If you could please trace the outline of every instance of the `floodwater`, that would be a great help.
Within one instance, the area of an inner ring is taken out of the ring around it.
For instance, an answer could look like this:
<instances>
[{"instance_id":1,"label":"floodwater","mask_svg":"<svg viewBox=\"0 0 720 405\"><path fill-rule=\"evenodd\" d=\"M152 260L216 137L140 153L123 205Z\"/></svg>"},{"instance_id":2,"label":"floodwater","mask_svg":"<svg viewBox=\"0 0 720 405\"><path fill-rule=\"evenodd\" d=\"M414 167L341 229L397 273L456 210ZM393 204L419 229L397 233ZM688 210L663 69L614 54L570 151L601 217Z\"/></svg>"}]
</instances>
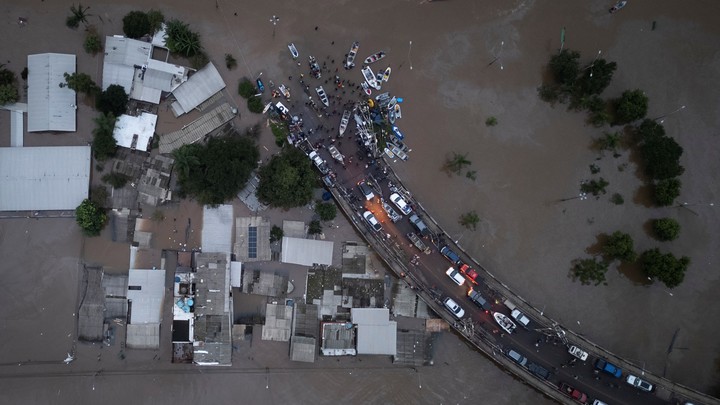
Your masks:
<instances>
[{"instance_id":1,"label":"floodwater","mask_svg":"<svg viewBox=\"0 0 720 405\"><path fill-rule=\"evenodd\" d=\"M719 340L712 338L719 330L720 306L714 296L718 288L718 207L719 168L717 132L720 104L717 45L720 33L714 17L720 13L720 3L700 0L681 2L633 0L619 14L606 13L612 2L540 1L479 2L468 0L433 2L328 1L236 2L220 0L202 2L182 1L156 4L169 18L178 17L200 32L207 51L228 84L226 94L239 104L235 89L238 78L258 76L280 83L296 70L285 44L295 42L302 56L342 58L353 41L360 40L359 59L382 49L389 55L379 64L394 68L387 89L404 98L403 119L398 122L412 151L409 162L392 164L411 190L441 225L486 268L543 311L604 347L674 381L717 395ZM642 88L650 98L649 118L664 116L665 130L683 146L683 192L678 202L688 202L686 208L646 208L637 193L642 183L627 150L618 158L600 156L589 148L593 138L621 128L593 128L584 124L584 115L542 102L537 96L547 60L560 46L560 29L566 27L565 47L580 51L588 64L598 54L619 64L613 82L602 96L615 98L625 89ZM567 278L570 262L595 243L597 235L619 230L632 234L639 251L654 247L693 259L683 284L670 292L661 285L644 285L637 274L609 270L607 287L584 287ZM28 53L65 52L78 54L78 70L100 78L100 58L86 55L81 48L83 33L63 26L68 5L51 2L29 3L14 0L3 5L1 35L19 46L7 49L8 67L20 73ZM446 388L456 381L452 373L423 368L437 372L434 395L411 394L407 375L381 394L378 402L477 402L479 396L495 403L533 403L543 398L520 383L510 383L506 374L463 347L453 367L466 370L459 382L475 395L465 398ZM70 323L53 317L50 323L13 320L9 335L3 332L3 358L12 361L38 347L54 347L55 359L69 349L61 338ZM121 34L121 17L130 10L149 8L148 3L132 0L119 5L90 0L92 19L103 35ZM90 137L90 108L79 104L77 135L30 134L25 144L84 144ZM683 228L680 239L671 243L660 243L647 236L645 221L664 216L676 218ZM609 182L608 194L598 199L558 201L578 195L580 181L591 177L589 165L595 163ZM445 158L454 152L467 153L478 178L451 176L440 170ZM87 258L109 258L111 267L122 268L125 253L90 240L84 248ZM373 387L371 376L355 382L348 378L328 379L332 392ZM13 225L11 231L3 229L3 251L16 254L23 244L21 227ZM179 383L171 377L157 377L153 384L143 377L123 381L108 379L102 382L110 392L122 392L114 382L149 382L141 391L150 391L155 384ZM458 215L474 209L483 220L475 233L458 225ZM292 398L294 381L317 387L303 378L287 378L287 392L255 397L264 400ZM26 400L19 391L34 382L2 380L3 389L15 384L11 398ZM15 316L46 321L29 302ZM241 126L265 122L241 106ZM61 240L69 252L81 251L78 233ZM198 395L194 390L206 390L208 381L194 378L183 393ZM56 338L23 337L44 331L40 325L56 325ZM276 150L268 130L261 136L264 157ZM238 61L238 69L226 71L223 54L232 53ZM613 193L621 193L626 203L617 206L608 200ZM65 386L59 378L38 399ZM20 277L13 281L29 292L31 280ZM7 119L1 120L0 139L8 139ZM471 378L470 366L485 369L481 378ZM669 343L678 329L675 350L668 354ZM499 125L487 128L486 118L496 116ZM494 397L498 386L507 387L506 396ZM63 298L42 296L55 307ZM247 384L262 392L258 382L246 377ZM20 28L16 17L28 17L28 25ZM161 124L159 131L175 130L170 122ZM66 269L78 257L68 252ZM357 69L350 71L351 80L360 80ZM281 18L275 27L269 20L272 14ZM75 273L63 283L77 284ZM188 208L196 218L201 210ZM27 262L20 257L13 268ZM367 397L351 396L358 403ZM11 320L8 309L2 320Z\"/></svg>"}]
</instances>

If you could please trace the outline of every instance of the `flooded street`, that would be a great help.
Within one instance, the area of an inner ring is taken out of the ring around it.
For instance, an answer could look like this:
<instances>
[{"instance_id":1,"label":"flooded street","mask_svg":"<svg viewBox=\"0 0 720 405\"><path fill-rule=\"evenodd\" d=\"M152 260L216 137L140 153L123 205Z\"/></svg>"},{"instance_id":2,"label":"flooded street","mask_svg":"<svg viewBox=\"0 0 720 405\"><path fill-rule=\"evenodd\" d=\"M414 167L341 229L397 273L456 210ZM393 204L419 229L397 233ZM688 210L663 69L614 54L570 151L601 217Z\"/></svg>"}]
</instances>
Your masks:
<instances>
[{"instance_id":1,"label":"flooded street","mask_svg":"<svg viewBox=\"0 0 720 405\"><path fill-rule=\"evenodd\" d=\"M720 170L718 128L720 124L720 60L718 56L720 3L699 0L680 3L634 0L613 16L606 11L613 2L509 1L501 5L467 0L433 2L321 1L310 3L296 1L196 2L185 0L156 6L169 18L180 18L200 33L204 48L228 85L224 93L240 106L239 129L259 123L264 128L260 139L262 159L278 150L262 116L249 113L236 91L239 78L260 75L278 85L302 72L291 59L286 44L294 41L304 62L309 54L339 63L353 41L360 41L359 59L381 50L388 56L377 65L394 69L386 89L403 98L401 127L411 151L409 162L390 163L419 201L460 245L489 271L546 314L615 353L679 383L719 396L720 350L718 338L720 306L714 296L720 287L718 272ZM1 219L0 246L7 289L1 300L0 373L11 376L16 362L35 360L29 379L0 378L0 391L9 403L93 403L99 394L105 402L116 403L131 383L137 403L203 398L211 391L218 402L250 397L261 403L282 400L291 402L302 390L303 402L328 403L344 395L352 403L539 403L546 400L446 333L438 344L436 366L421 368L419 376L402 369L352 375L348 369L301 373L271 373L272 389L265 389L264 365L245 365L256 371L223 375L174 375L170 372L95 377L98 390L91 392L92 373L63 378L44 378L62 367L41 362L61 360L71 348L79 263L103 265L110 272L127 271L129 244L111 242L107 228L100 238L83 239L73 219ZM688 203L685 207L647 208L635 155L624 149L617 158L591 150L592 140L620 127L593 128L585 123L585 115L543 102L537 95L550 55L558 51L561 28L566 27L565 48L581 51L583 65L599 54L619 66L604 98L618 97L625 89L643 89L650 99L648 118L663 117L664 128L683 148L682 194L675 204ZM69 3L10 1L2 5L1 35L18 45L7 50L7 67L20 74L28 53L54 52L78 54L78 69L100 81L101 56L92 57L82 50L83 33L63 26ZM637 269L608 271L608 286L582 286L567 278L572 259L589 256L585 249L597 243L597 235L620 230L633 236L638 252L655 247L692 258L684 283L670 292L661 284L648 285ZM189 201L163 209L164 221L151 221L154 248L199 247L203 208ZM131 0L120 5L88 0L100 35L122 34L122 16L133 9L149 9L149 3ZM29 134L24 145L85 144L91 139L93 111L79 102L77 134ZM666 216L679 220L682 230L678 241L661 243L648 236L647 221ZM609 184L607 195L585 200L575 199L582 180L591 178L589 165L596 164ZM477 179L448 174L441 166L452 153L466 153ZM188 122L175 119L160 106L158 134L170 133ZM464 230L457 217L473 209L482 218L477 231ZM0 146L9 145L9 114L0 112ZM230 72L225 68L224 53L234 54L239 66ZM341 75L359 83L360 69L340 70ZM624 205L614 205L609 199L615 192L624 196ZM16 19L27 16L29 25L19 29ZM193 231L185 241L185 227L190 217ZM686 349L667 352L677 330L676 348ZM300 103L304 94L294 91L293 102ZM484 124L489 117L497 117L496 127ZM270 212L275 224L284 213ZM158 385L173 386L160 396ZM269 20L274 14L281 18L275 27ZM237 386L224 392L211 387ZM669 114L685 104L684 111Z\"/></svg>"}]
</instances>

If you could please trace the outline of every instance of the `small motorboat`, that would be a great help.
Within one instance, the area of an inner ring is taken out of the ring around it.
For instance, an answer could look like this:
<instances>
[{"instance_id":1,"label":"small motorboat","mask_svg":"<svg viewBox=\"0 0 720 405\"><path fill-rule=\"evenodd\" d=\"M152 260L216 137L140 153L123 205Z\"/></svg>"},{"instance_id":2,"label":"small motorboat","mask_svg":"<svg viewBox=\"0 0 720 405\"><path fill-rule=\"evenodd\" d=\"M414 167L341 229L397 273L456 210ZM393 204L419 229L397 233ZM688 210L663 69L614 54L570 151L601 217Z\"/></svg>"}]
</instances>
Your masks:
<instances>
[{"instance_id":1,"label":"small motorboat","mask_svg":"<svg viewBox=\"0 0 720 405\"><path fill-rule=\"evenodd\" d=\"M297 59L299 56L299 54L294 43L289 43L288 46L288 48L291 54L293 59Z\"/></svg>"},{"instance_id":2,"label":"small motorboat","mask_svg":"<svg viewBox=\"0 0 720 405\"><path fill-rule=\"evenodd\" d=\"M394 109L388 109L388 120L392 126L393 124L394 126L396 119L396 117Z\"/></svg>"},{"instance_id":3,"label":"small motorboat","mask_svg":"<svg viewBox=\"0 0 720 405\"><path fill-rule=\"evenodd\" d=\"M392 129L393 132L396 138L400 139L398 140L402 140L404 139L404 135L401 132L397 126L393 126Z\"/></svg>"},{"instance_id":4,"label":"small motorboat","mask_svg":"<svg viewBox=\"0 0 720 405\"><path fill-rule=\"evenodd\" d=\"M385 57L386 56L385 52L381 51L380 51L366 58L364 61L365 64L370 64L375 62Z\"/></svg>"},{"instance_id":5,"label":"small motorboat","mask_svg":"<svg viewBox=\"0 0 720 405\"><path fill-rule=\"evenodd\" d=\"M289 100L291 96L289 89L283 84L281 84L278 89L279 89L280 93L287 99Z\"/></svg>"},{"instance_id":6,"label":"small motorboat","mask_svg":"<svg viewBox=\"0 0 720 405\"><path fill-rule=\"evenodd\" d=\"M360 84L366 94L369 96L372 94L372 89L371 91L369 84L365 82L364 82Z\"/></svg>"},{"instance_id":7,"label":"small motorboat","mask_svg":"<svg viewBox=\"0 0 720 405\"><path fill-rule=\"evenodd\" d=\"M389 92L385 92L380 94L375 97L375 100L379 102L382 101L383 101L383 99L389 98Z\"/></svg>"},{"instance_id":8,"label":"small motorboat","mask_svg":"<svg viewBox=\"0 0 720 405\"><path fill-rule=\"evenodd\" d=\"M342 137L348 125L351 112L350 110L345 110L343 113L340 124L339 129L339 137Z\"/></svg>"},{"instance_id":9,"label":"small motorboat","mask_svg":"<svg viewBox=\"0 0 720 405\"><path fill-rule=\"evenodd\" d=\"M355 41L352 45L348 54L347 55L344 67L346 68L344 69L350 69L354 67L355 66L354 61L356 56L359 49L359 42Z\"/></svg>"},{"instance_id":10,"label":"small motorboat","mask_svg":"<svg viewBox=\"0 0 720 405\"><path fill-rule=\"evenodd\" d=\"M311 75L317 79L320 79L321 75L321 70L319 65L317 62L316 58L312 56L309 56L308 61L309 59L309 64L311 72Z\"/></svg>"},{"instance_id":11,"label":"small motorboat","mask_svg":"<svg viewBox=\"0 0 720 405\"><path fill-rule=\"evenodd\" d=\"M390 159L394 159L395 157L394 153L388 148L386 147L384 148L384 152Z\"/></svg>"},{"instance_id":12,"label":"small motorboat","mask_svg":"<svg viewBox=\"0 0 720 405\"><path fill-rule=\"evenodd\" d=\"M622 0L620 1L619 1L613 6L609 9L609 13L613 14L626 6L627 2L626 0Z\"/></svg>"},{"instance_id":13,"label":"small motorboat","mask_svg":"<svg viewBox=\"0 0 720 405\"><path fill-rule=\"evenodd\" d=\"M390 143L389 145L391 146L391 151L399 158L404 161L408 160L408 157L406 153L398 146L394 144Z\"/></svg>"},{"instance_id":14,"label":"small motorboat","mask_svg":"<svg viewBox=\"0 0 720 405\"><path fill-rule=\"evenodd\" d=\"M324 90L322 86L319 86L315 88L317 94L321 102L327 107L329 107L329 101L327 95Z\"/></svg>"},{"instance_id":15,"label":"small motorboat","mask_svg":"<svg viewBox=\"0 0 720 405\"><path fill-rule=\"evenodd\" d=\"M391 71L392 71L390 67L387 67L384 72L382 79L384 82L388 82L388 81L390 77Z\"/></svg>"},{"instance_id":16,"label":"small motorboat","mask_svg":"<svg viewBox=\"0 0 720 405\"><path fill-rule=\"evenodd\" d=\"M260 93L262 93L265 91L265 87L261 79L258 77L256 80L257 87Z\"/></svg>"},{"instance_id":17,"label":"small motorboat","mask_svg":"<svg viewBox=\"0 0 720 405\"><path fill-rule=\"evenodd\" d=\"M394 107L396 119L401 119L402 117L402 115L401 108L399 104L396 104Z\"/></svg>"},{"instance_id":18,"label":"small motorboat","mask_svg":"<svg viewBox=\"0 0 720 405\"><path fill-rule=\"evenodd\" d=\"M369 86L373 88L377 88L377 82L374 74L369 66L364 66L361 71L365 80Z\"/></svg>"},{"instance_id":19,"label":"small motorboat","mask_svg":"<svg viewBox=\"0 0 720 405\"><path fill-rule=\"evenodd\" d=\"M507 333L512 334L516 327L515 323L508 317L501 313L495 312L493 316L495 320L501 328L507 332Z\"/></svg>"},{"instance_id":20,"label":"small motorboat","mask_svg":"<svg viewBox=\"0 0 720 405\"><path fill-rule=\"evenodd\" d=\"M329 145L328 150L333 158L335 160L339 163L344 165L344 157L334 145Z\"/></svg>"}]
</instances>

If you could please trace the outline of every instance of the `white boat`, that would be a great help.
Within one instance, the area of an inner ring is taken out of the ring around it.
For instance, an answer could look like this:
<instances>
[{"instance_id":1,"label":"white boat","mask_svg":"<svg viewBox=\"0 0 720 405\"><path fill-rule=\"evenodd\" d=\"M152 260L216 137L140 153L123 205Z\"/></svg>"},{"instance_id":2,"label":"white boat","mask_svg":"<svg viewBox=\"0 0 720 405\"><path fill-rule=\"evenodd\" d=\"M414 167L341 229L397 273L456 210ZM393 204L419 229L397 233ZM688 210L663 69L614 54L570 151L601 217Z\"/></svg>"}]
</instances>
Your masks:
<instances>
[{"instance_id":1,"label":"white boat","mask_svg":"<svg viewBox=\"0 0 720 405\"><path fill-rule=\"evenodd\" d=\"M399 104L395 104L394 108L395 112L395 116L397 120L398 119L402 118L401 108Z\"/></svg>"},{"instance_id":2,"label":"white boat","mask_svg":"<svg viewBox=\"0 0 720 405\"><path fill-rule=\"evenodd\" d=\"M391 151L399 158L404 161L408 160L408 156L405 152L401 150L401 148L396 145L392 144L388 144L391 146Z\"/></svg>"},{"instance_id":3,"label":"white boat","mask_svg":"<svg viewBox=\"0 0 720 405\"><path fill-rule=\"evenodd\" d=\"M377 89L378 85L374 74L369 66L366 66L361 69L364 78L367 84L371 87Z\"/></svg>"},{"instance_id":4,"label":"white boat","mask_svg":"<svg viewBox=\"0 0 720 405\"><path fill-rule=\"evenodd\" d=\"M380 51L366 58L364 61L365 64L370 64L375 62L385 57L385 52L381 51Z\"/></svg>"},{"instance_id":5,"label":"white boat","mask_svg":"<svg viewBox=\"0 0 720 405\"><path fill-rule=\"evenodd\" d=\"M288 46L288 48L291 53L293 59L297 59L299 56L299 54L294 44L295 43L289 43Z\"/></svg>"},{"instance_id":6,"label":"white boat","mask_svg":"<svg viewBox=\"0 0 720 405\"><path fill-rule=\"evenodd\" d=\"M382 78L384 82L388 82L390 77L391 71L392 71L390 67L387 67L383 75L383 78Z\"/></svg>"},{"instance_id":7,"label":"white boat","mask_svg":"<svg viewBox=\"0 0 720 405\"><path fill-rule=\"evenodd\" d=\"M321 102L327 107L329 107L329 101L327 95L324 90L322 86L319 86L315 88L315 89Z\"/></svg>"},{"instance_id":8,"label":"white boat","mask_svg":"<svg viewBox=\"0 0 720 405\"><path fill-rule=\"evenodd\" d=\"M609 13L613 14L614 13L625 7L627 3L627 1L623 0L621 1L619 1L613 6L609 9Z\"/></svg>"},{"instance_id":9,"label":"white boat","mask_svg":"<svg viewBox=\"0 0 720 405\"><path fill-rule=\"evenodd\" d=\"M394 126L396 119L395 112L393 108L389 108L388 111L388 120L392 126L393 124Z\"/></svg>"},{"instance_id":10,"label":"white boat","mask_svg":"<svg viewBox=\"0 0 720 405\"><path fill-rule=\"evenodd\" d=\"M347 127L349 120L351 112L350 110L345 110L343 113L340 124L339 129L339 136L342 137Z\"/></svg>"},{"instance_id":11,"label":"white boat","mask_svg":"<svg viewBox=\"0 0 720 405\"><path fill-rule=\"evenodd\" d=\"M287 99L289 100L291 96L288 88L283 84L281 84L278 89L279 89L280 93Z\"/></svg>"},{"instance_id":12,"label":"white boat","mask_svg":"<svg viewBox=\"0 0 720 405\"><path fill-rule=\"evenodd\" d=\"M372 89L371 91L369 84L365 82L363 82L362 81L361 86L366 94L369 96L372 94Z\"/></svg>"},{"instance_id":13,"label":"white boat","mask_svg":"<svg viewBox=\"0 0 720 405\"><path fill-rule=\"evenodd\" d=\"M394 153L388 148L386 147L384 148L384 152L390 159L394 159L395 157Z\"/></svg>"},{"instance_id":14,"label":"white boat","mask_svg":"<svg viewBox=\"0 0 720 405\"><path fill-rule=\"evenodd\" d=\"M345 69L350 69L355 66L354 61L355 58L359 49L359 42L355 41L352 45L348 54L346 58L345 65Z\"/></svg>"},{"instance_id":15,"label":"white boat","mask_svg":"<svg viewBox=\"0 0 720 405\"><path fill-rule=\"evenodd\" d=\"M328 150L333 158L334 159L340 163L344 165L344 155L342 155L334 145L329 145Z\"/></svg>"},{"instance_id":16,"label":"white boat","mask_svg":"<svg viewBox=\"0 0 720 405\"><path fill-rule=\"evenodd\" d=\"M380 102L381 101L389 97L389 92L385 92L380 94L375 97L375 100Z\"/></svg>"},{"instance_id":17,"label":"white boat","mask_svg":"<svg viewBox=\"0 0 720 405\"><path fill-rule=\"evenodd\" d=\"M499 312L496 312L492 314L494 318L500 327L508 333L511 334L516 329L516 325L510 318Z\"/></svg>"}]
</instances>

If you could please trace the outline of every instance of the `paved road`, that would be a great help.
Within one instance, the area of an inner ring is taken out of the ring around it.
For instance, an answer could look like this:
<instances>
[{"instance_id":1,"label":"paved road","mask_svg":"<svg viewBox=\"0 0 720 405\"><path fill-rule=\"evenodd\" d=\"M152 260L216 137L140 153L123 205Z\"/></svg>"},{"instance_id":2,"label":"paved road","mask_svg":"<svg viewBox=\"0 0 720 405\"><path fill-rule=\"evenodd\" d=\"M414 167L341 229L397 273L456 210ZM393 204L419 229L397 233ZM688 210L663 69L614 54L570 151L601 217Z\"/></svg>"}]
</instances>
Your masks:
<instances>
[{"instance_id":1,"label":"paved road","mask_svg":"<svg viewBox=\"0 0 720 405\"><path fill-rule=\"evenodd\" d=\"M413 246L406 236L409 232L417 232L405 216L396 223L391 222L381 205L380 197L387 200L391 192L382 160L375 162L356 140L355 127L352 118L344 137L333 143L348 158L345 167L334 161L325 147L331 144L332 138L336 138L343 107L347 103L361 100L358 92L352 93L348 88L335 90L333 84L334 71L330 65L321 80L311 79L306 64L302 63L289 87L295 96L291 102L285 102L291 110L291 115L301 115L308 140L315 145L321 145L319 152L336 176L338 188L345 189L349 202L355 209L356 216L352 218L355 225L373 232L361 215L366 210L370 210L381 221L383 229L377 234L384 244L395 250L378 253L405 259L415 280L432 289L436 295L436 299L450 297L465 309L465 318L473 321L474 326L482 328L495 339L498 347L505 351L513 349L552 373L546 383L558 386L560 382L565 382L587 394L591 403L594 398L612 404L654 404L669 403L650 393L643 392L625 383L625 372L621 379L595 370L593 366L596 359L591 356L586 362L572 362L573 356L568 353L565 343L553 330L535 329L531 314L525 314L532 319L527 329L519 328L512 334L503 332L493 318L492 313L497 311L510 317L510 311L499 294L488 287L480 277L475 287L491 304L490 310L486 312L470 301L467 295L470 283L459 287L444 273L452 264L438 251L445 243L441 236L432 235L424 238L426 244L433 249L427 256ZM310 94L315 100L314 87L321 83L331 97L331 106L324 110L314 110L304 103L308 100L307 92L303 92L299 80L300 72L304 73L304 83L310 86ZM356 186L360 180L366 180L375 190L376 197L368 202ZM361 80L359 69L348 71L340 69L339 74L341 78L358 84ZM406 194L408 201L413 201L406 189ZM313 134L307 134L308 129L314 129ZM325 83L326 76L330 77L329 83ZM505 353L494 352L499 357Z\"/></svg>"}]
</instances>

